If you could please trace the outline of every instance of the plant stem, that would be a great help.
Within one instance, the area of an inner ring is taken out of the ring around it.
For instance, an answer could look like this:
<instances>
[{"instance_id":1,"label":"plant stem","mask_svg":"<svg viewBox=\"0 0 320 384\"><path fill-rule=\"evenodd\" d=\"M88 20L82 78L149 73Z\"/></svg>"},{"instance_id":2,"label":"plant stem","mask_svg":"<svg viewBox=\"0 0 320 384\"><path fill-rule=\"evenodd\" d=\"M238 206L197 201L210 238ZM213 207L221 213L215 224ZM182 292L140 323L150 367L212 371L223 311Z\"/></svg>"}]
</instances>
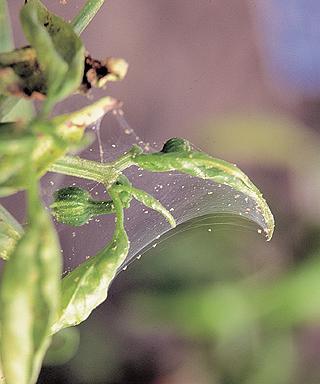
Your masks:
<instances>
[{"instance_id":1,"label":"plant stem","mask_svg":"<svg viewBox=\"0 0 320 384\"><path fill-rule=\"evenodd\" d=\"M129 164L129 158L127 158L127 166L124 165L124 161L121 163L123 167L117 167L112 164L108 163L101 164L97 162L84 159L77 157L73 157L65 156L56 161L49 169L49 171L76 177L83 178L105 184L106 186L110 186L117 180L123 169L127 168Z\"/></svg>"},{"instance_id":2,"label":"plant stem","mask_svg":"<svg viewBox=\"0 0 320 384\"><path fill-rule=\"evenodd\" d=\"M103 164L96 162L84 159L77 157L72 157L66 156L59 159L53 164L50 166L49 170L53 172L61 173L66 175L78 177L96 181L105 184L106 180L114 182L117 178L119 176L119 172L113 168L110 164Z\"/></svg>"},{"instance_id":3,"label":"plant stem","mask_svg":"<svg viewBox=\"0 0 320 384\"><path fill-rule=\"evenodd\" d=\"M110 165L115 168L120 171L120 172L134 164L133 159L135 156L140 154L144 151L138 146L136 145L132 145L134 146L126 153L120 157Z\"/></svg>"},{"instance_id":4,"label":"plant stem","mask_svg":"<svg viewBox=\"0 0 320 384\"><path fill-rule=\"evenodd\" d=\"M83 31L88 25L94 17L101 7L104 4L105 0L88 0L79 13L72 21L71 23L75 31L79 36Z\"/></svg>"},{"instance_id":5,"label":"plant stem","mask_svg":"<svg viewBox=\"0 0 320 384\"><path fill-rule=\"evenodd\" d=\"M90 213L93 215L101 215L113 213L115 210L115 208L113 202L109 200L102 200L98 201L94 200L91 200L90 203Z\"/></svg>"},{"instance_id":6,"label":"plant stem","mask_svg":"<svg viewBox=\"0 0 320 384\"><path fill-rule=\"evenodd\" d=\"M115 161L111 163L101 163L77 157L66 156L59 159L49 167L49 171L76 177L83 178L105 184L108 189L111 185L116 181L123 170L134 164L133 159L136 155L141 153L142 149L137 146L133 146L127 153L121 156Z\"/></svg>"},{"instance_id":7,"label":"plant stem","mask_svg":"<svg viewBox=\"0 0 320 384\"><path fill-rule=\"evenodd\" d=\"M108 191L109 194L113 202L115 210L116 216L116 222L115 229L113 237L113 239L124 236L127 236L125 231L124 224L124 216L123 207L121 201L117 192L111 187ZM123 259L121 262L122 263Z\"/></svg>"}]
</instances>

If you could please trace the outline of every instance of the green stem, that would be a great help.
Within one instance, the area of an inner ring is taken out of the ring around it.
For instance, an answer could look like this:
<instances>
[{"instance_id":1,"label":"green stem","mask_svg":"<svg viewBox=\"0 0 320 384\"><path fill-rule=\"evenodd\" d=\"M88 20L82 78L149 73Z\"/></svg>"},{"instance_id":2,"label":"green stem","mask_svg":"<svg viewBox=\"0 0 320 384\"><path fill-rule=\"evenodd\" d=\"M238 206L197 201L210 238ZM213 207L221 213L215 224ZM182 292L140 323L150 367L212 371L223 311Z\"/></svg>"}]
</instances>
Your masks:
<instances>
[{"instance_id":1,"label":"green stem","mask_svg":"<svg viewBox=\"0 0 320 384\"><path fill-rule=\"evenodd\" d=\"M108 164L103 164L96 162L84 159L77 157L72 157L66 156L59 159L54 163L50 166L49 171L91 180L96 181L101 183L110 182L114 182L117 178L120 173Z\"/></svg>"},{"instance_id":2,"label":"green stem","mask_svg":"<svg viewBox=\"0 0 320 384\"><path fill-rule=\"evenodd\" d=\"M83 31L88 25L105 2L105 0L88 0L79 13L72 21L71 23L75 31L79 36Z\"/></svg>"},{"instance_id":3,"label":"green stem","mask_svg":"<svg viewBox=\"0 0 320 384\"><path fill-rule=\"evenodd\" d=\"M135 164L133 160L135 156L136 156L142 153L143 151L139 146L135 145L133 145L133 147L126 153L120 157L115 161L111 164L111 166L121 172L122 171L131 166Z\"/></svg>"},{"instance_id":4,"label":"green stem","mask_svg":"<svg viewBox=\"0 0 320 384\"><path fill-rule=\"evenodd\" d=\"M116 220L115 231L113 237L114 239L120 237L127 232L125 232L124 223L124 215L123 208L120 197L119 196L114 187L111 187L108 191L109 194L113 202L116 215Z\"/></svg>"},{"instance_id":5,"label":"green stem","mask_svg":"<svg viewBox=\"0 0 320 384\"><path fill-rule=\"evenodd\" d=\"M132 149L115 161L111 163L101 163L77 157L66 156L59 159L49 167L49 171L76 177L83 178L105 184L108 189L115 181L116 181L123 170L134 164L133 158L143 150L137 146L133 146Z\"/></svg>"},{"instance_id":6,"label":"green stem","mask_svg":"<svg viewBox=\"0 0 320 384\"><path fill-rule=\"evenodd\" d=\"M104 201L97 201L93 200L91 201L90 202L90 213L93 215L98 215L109 214L115 212L115 208L113 203L114 202L110 200Z\"/></svg>"}]
</instances>

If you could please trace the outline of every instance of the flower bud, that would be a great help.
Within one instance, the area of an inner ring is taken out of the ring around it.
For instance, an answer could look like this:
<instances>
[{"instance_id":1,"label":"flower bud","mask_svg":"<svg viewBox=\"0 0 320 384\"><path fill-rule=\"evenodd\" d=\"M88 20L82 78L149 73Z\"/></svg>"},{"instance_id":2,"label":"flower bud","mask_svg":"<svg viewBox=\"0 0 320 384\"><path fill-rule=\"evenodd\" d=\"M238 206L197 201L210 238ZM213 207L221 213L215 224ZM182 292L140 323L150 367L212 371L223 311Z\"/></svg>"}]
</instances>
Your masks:
<instances>
[{"instance_id":1,"label":"flower bud","mask_svg":"<svg viewBox=\"0 0 320 384\"><path fill-rule=\"evenodd\" d=\"M88 192L80 187L70 186L59 190L54 193L54 203L49 207L52 209L52 213L58 222L73 226L80 226L87 223L94 216L104 214L109 214L114 212L114 206L112 201L97 201L93 200Z\"/></svg>"}]
</instances>

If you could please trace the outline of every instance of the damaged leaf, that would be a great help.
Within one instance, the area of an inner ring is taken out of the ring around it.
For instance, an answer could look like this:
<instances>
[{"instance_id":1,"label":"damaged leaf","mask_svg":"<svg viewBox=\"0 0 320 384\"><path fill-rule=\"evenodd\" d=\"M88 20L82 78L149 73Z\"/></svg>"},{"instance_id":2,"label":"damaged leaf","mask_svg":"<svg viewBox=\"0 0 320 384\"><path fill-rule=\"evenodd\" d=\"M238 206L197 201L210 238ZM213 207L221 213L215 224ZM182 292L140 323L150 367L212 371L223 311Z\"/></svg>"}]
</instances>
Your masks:
<instances>
[{"instance_id":1,"label":"damaged leaf","mask_svg":"<svg viewBox=\"0 0 320 384\"><path fill-rule=\"evenodd\" d=\"M49 12L45 6L38 0L29 0L22 9L20 16L23 29L27 39L36 52L36 59L39 64L40 69L36 76L42 76L45 78L39 81L44 87L41 93L45 93L48 97L45 103L45 109L49 111L54 103L63 99L69 95L77 89L81 83L84 67L84 48L81 41L74 31L71 25L59 17Z\"/></svg>"},{"instance_id":2,"label":"damaged leaf","mask_svg":"<svg viewBox=\"0 0 320 384\"><path fill-rule=\"evenodd\" d=\"M7 95L11 95L40 100L43 100L47 95L47 88L46 79L43 73L40 65L37 59L37 55L35 49L31 47L24 47L8 53L0 54L0 93ZM126 61L120 58L109 57L104 60L98 60L93 58L87 53L84 58L84 68L81 85L74 91L86 94L93 88L101 88L105 86L107 82L119 81L123 79L127 73L128 65Z\"/></svg>"},{"instance_id":3,"label":"damaged leaf","mask_svg":"<svg viewBox=\"0 0 320 384\"><path fill-rule=\"evenodd\" d=\"M192 150L191 146L184 140L175 138L169 140L164 146L161 152L146 154L138 154L133 157L133 163L139 167L148 171L155 172L165 172L176 171L188 174L202 179L211 180L218 183L229 186L249 197L255 201L257 210L261 211L266 224L266 236L269 241L272 236L274 228L274 218L266 202L258 188L253 184L247 175L236 166L223 160L214 158L203 152Z\"/></svg>"},{"instance_id":4,"label":"damaged leaf","mask_svg":"<svg viewBox=\"0 0 320 384\"><path fill-rule=\"evenodd\" d=\"M111 57L104 60L98 60L94 59L87 53L85 60L85 66L83 79L79 91L83 93L87 93L92 87L97 88L101 88L105 86L107 82L111 81L118 81L122 80L125 76L128 69L128 65L126 61L120 58L115 58Z\"/></svg>"}]
</instances>

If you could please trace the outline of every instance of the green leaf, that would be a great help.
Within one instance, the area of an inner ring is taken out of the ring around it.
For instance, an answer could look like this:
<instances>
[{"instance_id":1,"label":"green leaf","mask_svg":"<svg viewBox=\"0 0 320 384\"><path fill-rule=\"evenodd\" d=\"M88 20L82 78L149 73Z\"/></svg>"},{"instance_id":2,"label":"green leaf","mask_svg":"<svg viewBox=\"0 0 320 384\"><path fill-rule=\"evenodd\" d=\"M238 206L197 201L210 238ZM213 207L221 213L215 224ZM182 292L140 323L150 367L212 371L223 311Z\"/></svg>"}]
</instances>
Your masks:
<instances>
[{"instance_id":1,"label":"green leaf","mask_svg":"<svg viewBox=\"0 0 320 384\"><path fill-rule=\"evenodd\" d=\"M132 195L134 198L146 206L162 214L173 228L177 225L176 224L175 220L168 210L155 198L151 195L144 191L133 187L125 185L122 185L115 188L121 192L125 192Z\"/></svg>"},{"instance_id":2,"label":"green leaf","mask_svg":"<svg viewBox=\"0 0 320 384\"><path fill-rule=\"evenodd\" d=\"M14 44L12 34L11 26L10 17L6 0L0 0L0 53L7 52L14 48ZM0 122L5 120L3 118L10 112L17 103L18 99L14 97L10 96L0 95Z\"/></svg>"},{"instance_id":3,"label":"green leaf","mask_svg":"<svg viewBox=\"0 0 320 384\"><path fill-rule=\"evenodd\" d=\"M77 89L81 83L84 70L84 48L81 41L74 31L71 25L59 17L49 12L43 4L38 0L29 0L22 9L20 16L23 29L26 36L29 42L35 49L37 53L37 59L45 75L47 84L47 98L45 106L46 113L50 110L54 103L61 100L69 95Z\"/></svg>"},{"instance_id":4,"label":"green leaf","mask_svg":"<svg viewBox=\"0 0 320 384\"><path fill-rule=\"evenodd\" d=\"M0 257L4 259L8 259L14 248L18 240L20 239L24 232L22 227L10 213L0 204Z\"/></svg>"},{"instance_id":5,"label":"green leaf","mask_svg":"<svg viewBox=\"0 0 320 384\"><path fill-rule=\"evenodd\" d=\"M95 102L81 109L67 114L61 115L54 117L52 121L55 126L55 133L61 137L64 140L71 144L75 144L79 143L83 136L84 131L87 127L103 117L107 113L112 110L119 108L120 104L116 99L107 96L102 98Z\"/></svg>"},{"instance_id":6,"label":"green leaf","mask_svg":"<svg viewBox=\"0 0 320 384\"><path fill-rule=\"evenodd\" d=\"M123 210L120 198L116 192L110 188L109 193L114 203L117 216L115 231L111 242L96 255L83 263L62 279L62 290L61 305L58 318L51 331L55 333L64 328L76 325L87 319L92 311L107 298L108 289L119 267L125 259L129 250L129 241L123 225Z\"/></svg>"},{"instance_id":7,"label":"green leaf","mask_svg":"<svg viewBox=\"0 0 320 384\"><path fill-rule=\"evenodd\" d=\"M0 122L6 121L7 120L6 118L7 116L15 106L18 103L19 99L12 96L0 95Z\"/></svg>"},{"instance_id":8,"label":"green leaf","mask_svg":"<svg viewBox=\"0 0 320 384\"><path fill-rule=\"evenodd\" d=\"M11 28L10 16L8 11L7 2L6 0L0 0L0 53L2 52L6 52L11 50L15 47L14 46Z\"/></svg>"},{"instance_id":9,"label":"green leaf","mask_svg":"<svg viewBox=\"0 0 320 384\"><path fill-rule=\"evenodd\" d=\"M27 122L31 120L35 113L34 109L33 104L30 100L14 98L9 97L9 99L14 99L15 103L10 104L14 106L10 108L10 110L5 113L2 118L2 122L19 121ZM0 111L1 109L1 104L0 106Z\"/></svg>"},{"instance_id":10,"label":"green leaf","mask_svg":"<svg viewBox=\"0 0 320 384\"><path fill-rule=\"evenodd\" d=\"M203 179L213 180L214 182L230 186L236 190L251 198L256 202L257 208L263 215L266 225L266 231L267 239L270 240L272 236L274 228L274 221L273 216L266 202L261 193L258 189L244 173L236 166L223 160L214 158L203 152L188 150L182 150L179 145L179 150L175 151L171 149L169 152L160 152L148 154L139 154L133 157L133 162L141 168L153 172L163 172L178 171L184 173Z\"/></svg>"},{"instance_id":11,"label":"green leaf","mask_svg":"<svg viewBox=\"0 0 320 384\"><path fill-rule=\"evenodd\" d=\"M86 128L97 120L104 116L104 114L113 109L118 107L118 101L109 97L105 97L90 105L85 107L78 111L73 112L68 115L60 115L47 122L33 122L33 128L39 132L32 133L30 126L10 123L0 124L0 196L5 196L16 192L21 189L26 188L28 182L28 178L25 170L26 160L30 158L30 152L33 166L40 178L55 161L64 155L68 149L68 145L74 146L81 142Z\"/></svg>"},{"instance_id":12,"label":"green leaf","mask_svg":"<svg viewBox=\"0 0 320 384\"><path fill-rule=\"evenodd\" d=\"M18 184L23 183L27 186L28 180L28 175L26 169L30 155L33 149L35 138L27 129L24 125L12 123L0 123L0 195L4 195L12 193L16 191L16 187L14 189L13 182Z\"/></svg>"},{"instance_id":13,"label":"green leaf","mask_svg":"<svg viewBox=\"0 0 320 384\"><path fill-rule=\"evenodd\" d=\"M88 0L79 13L72 21L72 23L71 23L75 31L79 36L92 20L103 4L104 4L105 0Z\"/></svg>"},{"instance_id":14,"label":"green leaf","mask_svg":"<svg viewBox=\"0 0 320 384\"><path fill-rule=\"evenodd\" d=\"M42 176L47 171L51 164L64 155L65 155L68 149L68 145L75 145L81 142L86 128L104 116L108 112L115 108L119 105L118 101L110 97L104 97L94 103L79 110L66 115L61 115L54 117L50 123L51 126L48 131L49 135L41 135L38 139L33 154L33 162L39 176ZM60 145L57 141L54 136L61 140ZM61 141L65 143L65 145L61 145Z\"/></svg>"},{"instance_id":15,"label":"green leaf","mask_svg":"<svg viewBox=\"0 0 320 384\"><path fill-rule=\"evenodd\" d=\"M30 210L29 217L30 223L25 233L19 241L9 260L5 265L1 283L0 297L1 301L1 342L0 349L3 372L6 379L6 384L35 384L40 369L42 360L51 339L50 331L58 305L61 266L59 244L51 222L40 202L37 194L31 188L29 206Z\"/></svg>"}]
</instances>

